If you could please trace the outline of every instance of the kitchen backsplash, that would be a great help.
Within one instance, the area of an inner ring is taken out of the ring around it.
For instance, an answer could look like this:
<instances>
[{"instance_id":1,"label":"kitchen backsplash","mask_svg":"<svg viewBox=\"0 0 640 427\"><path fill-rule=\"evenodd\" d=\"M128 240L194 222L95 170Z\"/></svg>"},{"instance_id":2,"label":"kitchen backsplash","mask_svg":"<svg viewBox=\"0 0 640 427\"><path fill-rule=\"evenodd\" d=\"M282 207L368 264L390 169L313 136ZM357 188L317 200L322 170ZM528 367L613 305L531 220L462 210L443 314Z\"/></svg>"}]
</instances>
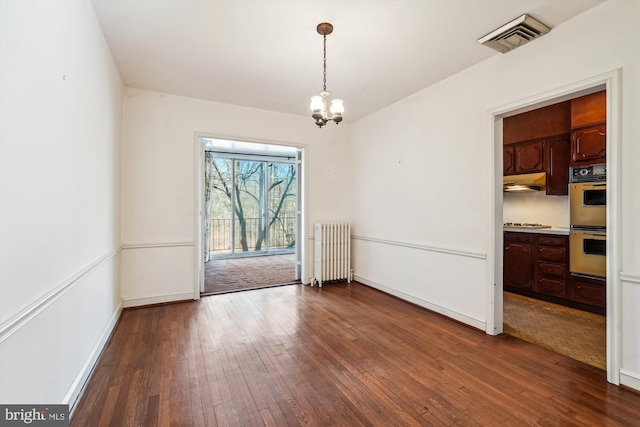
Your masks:
<instances>
[{"instance_id":1,"label":"kitchen backsplash","mask_svg":"<svg viewBox=\"0 0 640 427\"><path fill-rule=\"evenodd\" d=\"M539 223L556 227L569 227L569 200L568 196L548 196L542 191L534 191L536 192L516 193L511 193L507 192L503 193L503 222Z\"/></svg>"}]
</instances>

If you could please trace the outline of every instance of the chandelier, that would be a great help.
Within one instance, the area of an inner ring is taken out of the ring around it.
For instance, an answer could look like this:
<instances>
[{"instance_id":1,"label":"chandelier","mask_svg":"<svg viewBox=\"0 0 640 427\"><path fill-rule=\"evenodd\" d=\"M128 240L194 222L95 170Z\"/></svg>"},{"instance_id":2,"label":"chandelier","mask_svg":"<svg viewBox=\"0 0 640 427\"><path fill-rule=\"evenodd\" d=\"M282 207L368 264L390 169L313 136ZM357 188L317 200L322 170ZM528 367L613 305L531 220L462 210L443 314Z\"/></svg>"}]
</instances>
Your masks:
<instances>
[{"instance_id":1,"label":"chandelier","mask_svg":"<svg viewBox=\"0 0 640 427\"><path fill-rule=\"evenodd\" d=\"M326 124L329 120L333 120L337 124L343 120L342 115L344 111L343 100L339 99L332 99L330 109L331 117L328 116L327 111L327 98L330 94L326 89L326 36L332 33L334 27L329 23L320 23L317 27L317 32L323 36L323 89L320 95L312 96L311 101L310 108L312 112L312 116L316 124L320 128Z\"/></svg>"}]
</instances>

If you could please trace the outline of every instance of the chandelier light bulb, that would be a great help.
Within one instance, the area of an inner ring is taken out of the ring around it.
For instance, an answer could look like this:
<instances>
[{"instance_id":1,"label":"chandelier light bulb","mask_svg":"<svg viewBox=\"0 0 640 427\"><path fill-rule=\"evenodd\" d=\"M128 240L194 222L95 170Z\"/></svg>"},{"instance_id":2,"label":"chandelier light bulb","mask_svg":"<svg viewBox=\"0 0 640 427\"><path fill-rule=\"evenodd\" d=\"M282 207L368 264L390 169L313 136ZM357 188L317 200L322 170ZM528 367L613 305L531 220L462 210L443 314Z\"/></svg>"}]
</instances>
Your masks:
<instances>
[{"instance_id":1,"label":"chandelier light bulb","mask_svg":"<svg viewBox=\"0 0 640 427\"><path fill-rule=\"evenodd\" d=\"M333 114L338 114L342 115L344 111L343 99L333 99L331 103L330 112Z\"/></svg>"},{"instance_id":2,"label":"chandelier light bulb","mask_svg":"<svg viewBox=\"0 0 640 427\"><path fill-rule=\"evenodd\" d=\"M314 114L319 113L321 113L324 107L323 100L322 96L317 95L316 96L312 96L311 99L310 109Z\"/></svg>"}]
</instances>

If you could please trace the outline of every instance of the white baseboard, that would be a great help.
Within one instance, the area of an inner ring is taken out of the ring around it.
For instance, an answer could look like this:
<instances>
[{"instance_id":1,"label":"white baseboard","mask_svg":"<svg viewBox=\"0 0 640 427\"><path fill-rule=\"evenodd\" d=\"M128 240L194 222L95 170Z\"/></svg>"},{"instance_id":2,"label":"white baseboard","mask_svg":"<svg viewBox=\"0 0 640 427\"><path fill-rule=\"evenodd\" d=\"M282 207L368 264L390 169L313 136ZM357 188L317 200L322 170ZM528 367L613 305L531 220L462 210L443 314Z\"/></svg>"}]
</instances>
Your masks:
<instances>
[{"instance_id":1,"label":"white baseboard","mask_svg":"<svg viewBox=\"0 0 640 427\"><path fill-rule=\"evenodd\" d=\"M640 391L640 377L637 373L633 373L622 369L620 371L620 384L633 389Z\"/></svg>"},{"instance_id":2,"label":"white baseboard","mask_svg":"<svg viewBox=\"0 0 640 427\"><path fill-rule=\"evenodd\" d=\"M139 298L123 299L123 307L126 308L157 304L172 302L191 300L194 300L194 295L193 292L174 294L143 298Z\"/></svg>"},{"instance_id":3,"label":"white baseboard","mask_svg":"<svg viewBox=\"0 0 640 427\"><path fill-rule=\"evenodd\" d=\"M450 318L454 319L465 324L481 330L481 331L485 331L486 326L485 322L470 317L438 305L429 302L386 286L358 275L354 275L354 280L394 296Z\"/></svg>"},{"instance_id":4,"label":"white baseboard","mask_svg":"<svg viewBox=\"0 0 640 427\"><path fill-rule=\"evenodd\" d=\"M103 330L85 362L83 364L77 376L76 376L63 400L62 404L69 404L70 408L70 417L72 416L83 393L86 385L91 376L100 356L118 321L122 312L123 306L122 301Z\"/></svg>"}]
</instances>

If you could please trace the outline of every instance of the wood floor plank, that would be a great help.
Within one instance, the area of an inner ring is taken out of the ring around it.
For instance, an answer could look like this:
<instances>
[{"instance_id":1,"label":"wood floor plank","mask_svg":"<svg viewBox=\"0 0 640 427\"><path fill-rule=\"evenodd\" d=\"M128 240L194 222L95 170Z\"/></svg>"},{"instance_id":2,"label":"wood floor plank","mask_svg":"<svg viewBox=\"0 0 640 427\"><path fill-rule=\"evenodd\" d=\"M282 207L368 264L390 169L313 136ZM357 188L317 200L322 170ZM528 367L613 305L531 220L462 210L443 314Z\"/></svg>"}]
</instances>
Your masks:
<instances>
[{"instance_id":1,"label":"wood floor plank","mask_svg":"<svg viewBox=\"0 0 640 427\"><path fill-rule=\"evenodd\" d=\"M640 418L640 394L607 383L604 371L509 336L491 336L358 283L328 285L320 289L296 285L206 297L199 301L125 310L100 359L71 421L71 426L283 426L502 425L517 426L594 425L633 426Z\"/></svg>"}]
</instances>

